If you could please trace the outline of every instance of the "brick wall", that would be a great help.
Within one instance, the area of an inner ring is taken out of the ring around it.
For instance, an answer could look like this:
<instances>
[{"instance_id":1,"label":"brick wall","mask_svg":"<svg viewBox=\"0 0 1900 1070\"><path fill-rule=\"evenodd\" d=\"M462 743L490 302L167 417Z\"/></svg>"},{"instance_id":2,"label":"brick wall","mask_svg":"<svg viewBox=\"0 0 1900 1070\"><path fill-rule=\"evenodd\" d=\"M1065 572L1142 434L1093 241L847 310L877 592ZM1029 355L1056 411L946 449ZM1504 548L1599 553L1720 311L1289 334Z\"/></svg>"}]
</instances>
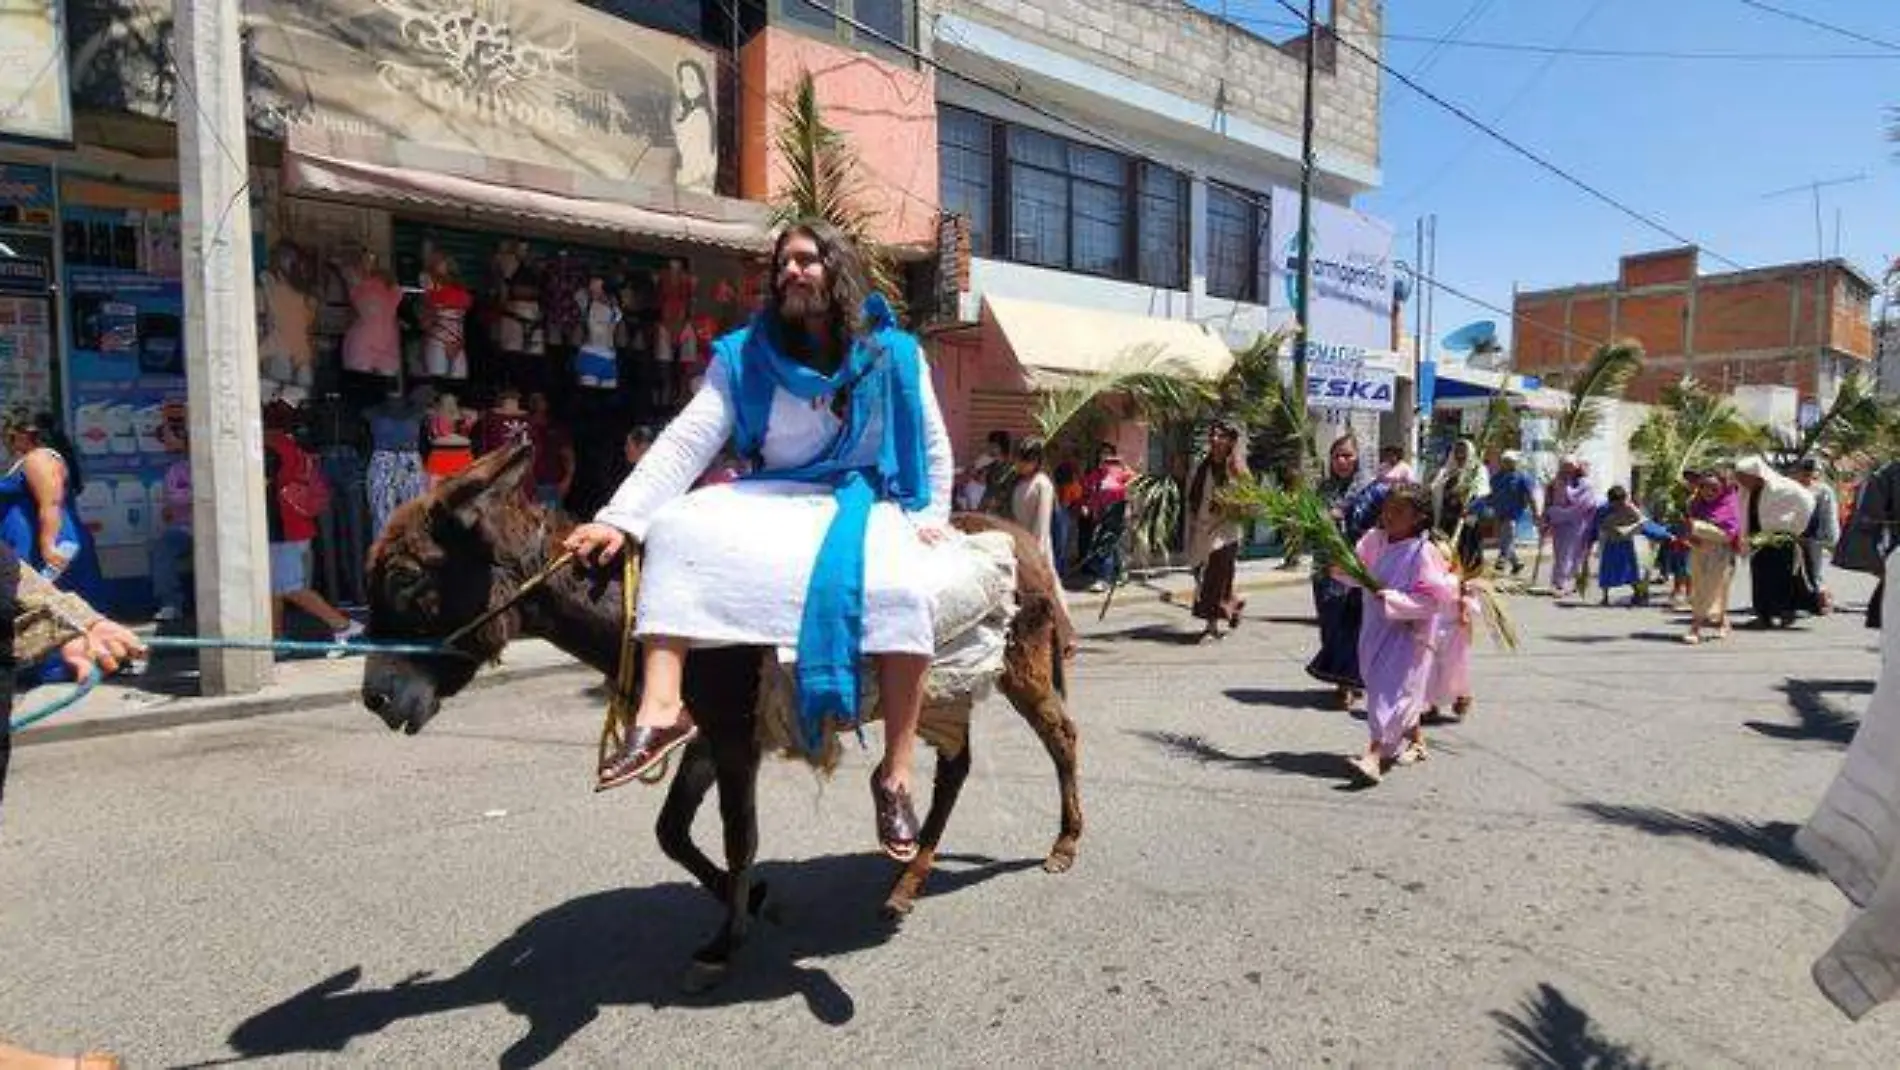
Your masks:
<instances>
[{"instance_id":1,"label":"brick wall","mask_svg":"<svg viewBox=\"0 0 1900 1070\"><path fill-rule=\"evenodd\" d=\"M1620 272L1622 286L1615 291L1603 287L1521 294L1516 301L1514 341L1518 371L1554 377L1582 366L1597 339L1632 338L1644 344L1647 364L1626 395L1643 403L1657 401L1664 387L1688 373L1718 390L1753 384L1794 386L1804 398L1818 397L1822 383L1815 349L1819 344L1864 360L1871 352L1870 293L1853 278L1831 268L1808 265L1704 277L1682 277L1683 268L1694 266L1692 249L1624 259ZM1566 340L1537 326L1560 327L1567 323L1574 338ZM1823 291L1817 270L1826 270L1833 284Z\"/></svg>"},{"instance_id":2,"label":"brick wall","mask_svg":"<svg viewBox=\"0 0 1900 1070\"><path fill-rule=\"evenodd\" d=\"M1229 112L1298 139L1301 131L1302 63L1295 52L1175 0L924 0L919 9L925 21L947 13L988 25L1023 40L1064 53L1197 102L1223 100ZM1376 166L1380 158L1380 79L1377 67L1348 48L1339 47L1332 71L1322 72L1316 82L1317 128L1320 145ZM1336 28L1345 40L1376 55L1382 29L1382 0L1335 0Z\"/></svg>"},{"instance_id":3,"label":"brick wall","mask_svg":"<svg viewBox=\"0 0 1900 1070\"><path fill-rule=\"evenodd\" d=\"M1666 283L1686 283L1697 275L1698 252L1694 247L1655 253L1641 254L1623 258L1620 267L1620 277L1624 288L1631 289Z\"/></svg>"}]
</instances>

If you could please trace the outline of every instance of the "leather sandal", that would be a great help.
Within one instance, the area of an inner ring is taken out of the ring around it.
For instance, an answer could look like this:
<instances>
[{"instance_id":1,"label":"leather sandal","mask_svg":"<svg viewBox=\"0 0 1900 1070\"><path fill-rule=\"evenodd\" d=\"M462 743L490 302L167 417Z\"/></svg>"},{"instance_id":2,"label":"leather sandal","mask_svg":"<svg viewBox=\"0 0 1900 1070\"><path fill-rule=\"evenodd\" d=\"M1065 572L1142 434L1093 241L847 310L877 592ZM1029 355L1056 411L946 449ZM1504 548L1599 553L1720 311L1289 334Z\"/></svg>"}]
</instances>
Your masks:
<instances>
[{"instance_id":1,"label":"leather sandal","mask_svg":"<svg viewBox=\"0 0 1900 1070\"><path fill-rule=\"evenodd\" d=\"M918 851L918 824L908 790L886 788L882 781L880 768L874 768L871 775L871 788L874 804L878 840L884 855L899 863L908 863L916 858Z\"/></svg>"},{"instance_id":2,"label":"leather sandal","mask_svg":"<svg viewBox=\"0 0 1900 1070\"><path fill-rule=\"evenodd\" d=\"M666 765L673 753L698 736L697 724L688 723L659 728L635 726L620 749L601 765L595 791L601 792L622 786L635 779L655 784L663 777Z\"/></svg>"}]
</instances>

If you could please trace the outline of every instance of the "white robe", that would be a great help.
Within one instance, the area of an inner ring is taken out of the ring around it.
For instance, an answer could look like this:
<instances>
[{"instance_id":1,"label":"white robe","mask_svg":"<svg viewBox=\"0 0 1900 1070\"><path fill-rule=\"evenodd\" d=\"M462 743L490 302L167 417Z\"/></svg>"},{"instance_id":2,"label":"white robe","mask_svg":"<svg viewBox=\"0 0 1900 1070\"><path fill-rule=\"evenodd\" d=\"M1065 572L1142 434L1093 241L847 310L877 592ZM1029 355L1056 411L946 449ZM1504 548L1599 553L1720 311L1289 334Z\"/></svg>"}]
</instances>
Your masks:
<instances>
[{"instance_id":1,"label":"white robe","mask_svg":"<svg viewBox=\"0 0 1900 1070\"><path fill-rule=\"evenodd\" d=\"M639 635L684 638L699 646L748 645L796 648L808 584L820 546L837 509L830 488L808 484L748 480L687 492L734 434L734 407L723 357L711 364L702 389L660 435L649 452L595 519L624 530L646 547L638 611ZM920 528L944 526L949 518L954 465L951 445L926 366L921 377L930 488L930 506L913 515L891 501L873 507L866 536L863 653L934 654L933 611L938 594L967 572L963 551L950 542L934 547L922 541ZM841 423L824 400L814 405L779 389L774 397L761 450L767 469L801 466L820 453L835 436ZM884 429L879 417L867 429L851 462L874 465Z\"/></svg>"},{"instance_id":2,"label":"white robe","mask_svg":"<svg viewBox=\"0 0 1900 1070\"><path fill-rule=\"evenodd\" d=\"M1881 634L1882 667L1879 682L1858 727L1841 770L1813 816L1796 836L1795 843L1859 909L1831 947L1814 964L1811 973L1825 994L1850 1018L1858 1019L1879 1004L1900 995L1900 584L1886 585L1883 607L1887 624ZM1900 561L1897 556L1888 560L1889 575Z\"/></svg>"}]
</instances>

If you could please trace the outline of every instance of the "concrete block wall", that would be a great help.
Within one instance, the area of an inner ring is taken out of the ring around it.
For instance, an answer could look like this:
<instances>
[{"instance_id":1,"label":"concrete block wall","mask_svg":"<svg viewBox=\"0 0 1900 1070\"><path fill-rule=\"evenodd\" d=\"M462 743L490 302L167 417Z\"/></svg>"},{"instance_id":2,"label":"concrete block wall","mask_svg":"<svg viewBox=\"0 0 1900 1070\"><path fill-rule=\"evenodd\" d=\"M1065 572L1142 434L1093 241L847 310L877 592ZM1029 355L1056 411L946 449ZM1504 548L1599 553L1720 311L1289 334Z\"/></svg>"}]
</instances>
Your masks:
<instances>
[{"instance_id":1,"label":"concrete block wall","mask_svg":"<svg viewBox=\"0 0 1900 1070\"><path fill-rule=\"evenodd\" d=\"M954 14L1202 103L1223 101L1228 112L1297 139L1301 135L1302 64L1297 47L1290 49L1175 0L923 0L919 14L926 25L938 14ZM1317 128L1321 146L1376 167L1380 161L1380 73L1375 64L1342 45L1331 71L1322 69L1316 84ZM1382 28L1382 0L1335 0L1336 28L1345 40L1377 56Z\"/></svg>"}]
</instances>

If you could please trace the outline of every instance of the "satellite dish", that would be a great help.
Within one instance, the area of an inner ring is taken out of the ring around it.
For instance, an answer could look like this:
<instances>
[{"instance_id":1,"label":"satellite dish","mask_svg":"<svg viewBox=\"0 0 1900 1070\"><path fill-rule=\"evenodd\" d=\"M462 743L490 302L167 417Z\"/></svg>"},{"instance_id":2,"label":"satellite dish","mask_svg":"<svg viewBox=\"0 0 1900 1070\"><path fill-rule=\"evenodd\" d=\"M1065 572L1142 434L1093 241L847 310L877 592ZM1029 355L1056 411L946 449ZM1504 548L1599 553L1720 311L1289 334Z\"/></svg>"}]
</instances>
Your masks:
<instances>
[{"instance_id":1,"label":"satellite dish","mask_svg":"<svg viewBox=\"0 0 1900 1070\"><path fill-rule=\"evenodd\" d=\"M1466 352L1474 355L1498 351L1501 347L1497 339L1496 322L1482 319L1466 325L1445 336L1442 343L1444 349L1455 352Z\"/></svg>"}]
</instances>

